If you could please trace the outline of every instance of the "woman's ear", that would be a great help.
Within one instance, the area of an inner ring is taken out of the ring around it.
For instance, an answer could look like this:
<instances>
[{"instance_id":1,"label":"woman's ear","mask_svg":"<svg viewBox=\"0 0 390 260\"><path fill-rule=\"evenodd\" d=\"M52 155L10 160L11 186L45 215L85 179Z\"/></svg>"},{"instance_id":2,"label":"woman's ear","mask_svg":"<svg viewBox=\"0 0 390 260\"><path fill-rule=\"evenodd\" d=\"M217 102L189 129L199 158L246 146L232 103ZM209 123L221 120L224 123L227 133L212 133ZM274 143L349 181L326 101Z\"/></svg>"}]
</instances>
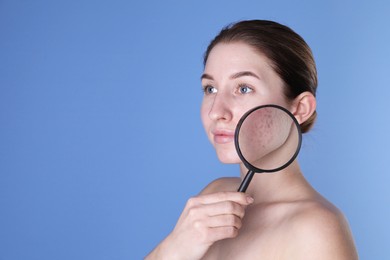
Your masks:
<instances>
[{"instance_id":1,"label":"woman's ear","mask_svg":"<svg viewBox=\"0 0 390 260\"><path fill-rule=\"evenodd\" d=\"M316 110L316 99L312 93L308 92L303 92L294 99L292 112L293 114L296 118L299 124L301 124L310 118L310 117Z\"/></svg>"}]
</instances>

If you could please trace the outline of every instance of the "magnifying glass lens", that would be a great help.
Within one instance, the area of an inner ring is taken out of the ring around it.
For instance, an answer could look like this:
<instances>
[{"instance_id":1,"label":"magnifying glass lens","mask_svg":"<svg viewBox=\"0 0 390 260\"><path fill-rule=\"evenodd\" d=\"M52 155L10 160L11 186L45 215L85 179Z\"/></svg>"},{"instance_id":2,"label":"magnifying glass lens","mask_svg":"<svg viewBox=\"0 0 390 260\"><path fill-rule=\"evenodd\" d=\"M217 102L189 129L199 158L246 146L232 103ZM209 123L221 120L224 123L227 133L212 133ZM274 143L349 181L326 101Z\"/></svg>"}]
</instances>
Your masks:
<instances>
[{"instance_id":1,"label":"magnifying glass lens","mask_svg":"<svg viewBox=\"0 0 390 260\"><path fill-rule=\"evenodd\" d=\"M236 146L238 154L248 169L257 172L273 172L278 171L288 166L296 157L300 148L301 142L301 134L299 125L293 115L284 108L274 105L268 105L255 108L247 113L240 121L236 130Z\"/></svg>"}]
</instances>

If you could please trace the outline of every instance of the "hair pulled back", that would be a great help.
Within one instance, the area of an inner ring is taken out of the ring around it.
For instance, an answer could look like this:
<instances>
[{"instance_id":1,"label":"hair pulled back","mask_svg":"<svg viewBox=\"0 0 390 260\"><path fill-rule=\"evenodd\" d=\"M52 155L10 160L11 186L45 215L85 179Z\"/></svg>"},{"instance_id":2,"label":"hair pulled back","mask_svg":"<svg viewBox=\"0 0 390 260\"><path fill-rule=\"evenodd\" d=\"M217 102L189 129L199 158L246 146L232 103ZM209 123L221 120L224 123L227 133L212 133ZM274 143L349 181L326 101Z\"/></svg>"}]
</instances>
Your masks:
<instances>
[{"instance_id":1,"label":"hair pulled back","mask_svg":"<svg viewBox=\"0 0 390 260\"><path fill-rule=\"evenodd\" d=\"M228 43L241 42L247 44L252 47L257 51L267 57L276 73L278 74L285 84L284 93L287 99L292 100L302 93L307 91L312 93L315 97L317 86L317 72L315 63L312 52L310 48L301 36L288 27L272 21L262 20L247 20L232 24L222 29L218 35L211 41L204 55L204 66L206 63L209 55L212 49L219 43ZM314 123L317 115L315 111L310 118L301 124L301 129L303 133L308 132Z\"/></svg>"}]
</instances>

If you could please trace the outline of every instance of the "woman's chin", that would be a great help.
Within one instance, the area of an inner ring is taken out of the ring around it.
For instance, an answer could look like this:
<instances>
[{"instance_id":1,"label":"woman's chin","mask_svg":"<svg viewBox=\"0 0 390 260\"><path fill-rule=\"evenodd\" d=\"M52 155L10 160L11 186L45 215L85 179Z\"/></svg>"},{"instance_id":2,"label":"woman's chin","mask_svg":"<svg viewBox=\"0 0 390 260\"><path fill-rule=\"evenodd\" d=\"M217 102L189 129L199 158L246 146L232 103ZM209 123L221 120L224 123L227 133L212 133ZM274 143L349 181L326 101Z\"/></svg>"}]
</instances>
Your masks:
<instances>
[{"instance_id":1,"label":"woman's chin","mask_svg":"<svg viewBox=\"0 0 390 260\"><path fill-rule=\"evenodd\" d=\"M238 156L237 153L231 154L221 153L217 153L218 158L222 163L227 164L237 164L241 163L241 161Z\"/></svg>"}]
</instances>

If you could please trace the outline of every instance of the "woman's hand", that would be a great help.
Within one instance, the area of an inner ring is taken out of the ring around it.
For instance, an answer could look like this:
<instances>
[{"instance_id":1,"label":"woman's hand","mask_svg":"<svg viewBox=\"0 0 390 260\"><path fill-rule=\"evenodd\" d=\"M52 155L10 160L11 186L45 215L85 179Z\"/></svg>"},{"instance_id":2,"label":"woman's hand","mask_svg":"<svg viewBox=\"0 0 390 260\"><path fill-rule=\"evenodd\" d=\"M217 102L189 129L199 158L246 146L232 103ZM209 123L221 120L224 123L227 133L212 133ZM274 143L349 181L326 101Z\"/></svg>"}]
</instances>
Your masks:
<instances>
[{"instance_id":1,"label":"woman's hand","mask_svg":"<svg viewBox=\"0 0 390 260\"><path fill-rule=\"evenodd\" d=\"M244 193L236 192L220 192L211 194L197 196L189 199L174 229L171 233L146 259L198 259L202 258L213 243L220 240L237 236L238 232L242 224L242 219L245 213L245 208L254 201L253 199Z\"/></svg>"}]
</instances>

